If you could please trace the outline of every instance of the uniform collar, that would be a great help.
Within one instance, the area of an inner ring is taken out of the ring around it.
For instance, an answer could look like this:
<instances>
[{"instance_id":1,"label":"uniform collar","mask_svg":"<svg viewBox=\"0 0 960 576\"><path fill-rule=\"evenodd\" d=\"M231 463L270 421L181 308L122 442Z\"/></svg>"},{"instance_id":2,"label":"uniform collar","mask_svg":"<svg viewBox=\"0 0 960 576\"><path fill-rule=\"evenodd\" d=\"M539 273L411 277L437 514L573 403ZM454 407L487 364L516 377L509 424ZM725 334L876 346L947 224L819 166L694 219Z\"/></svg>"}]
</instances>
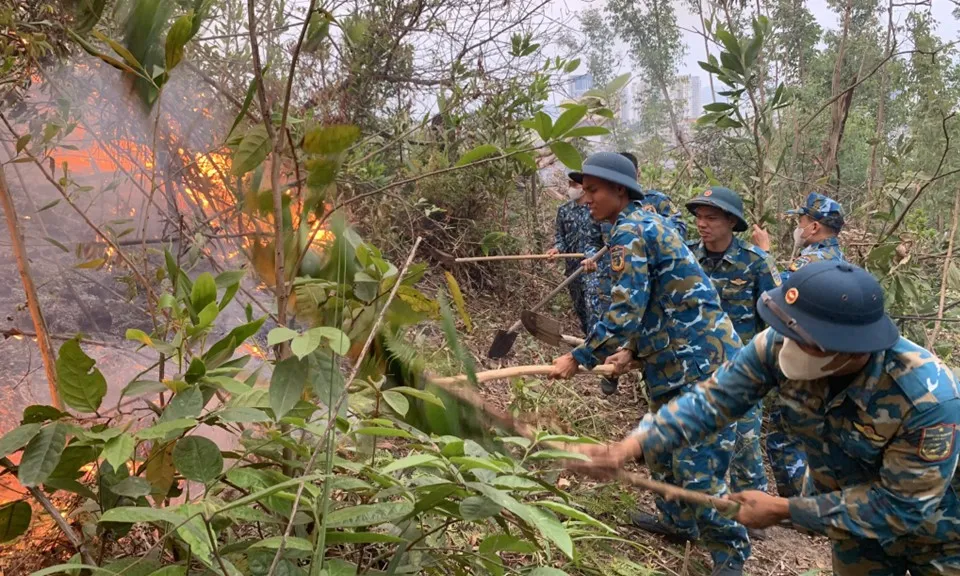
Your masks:
<instances>
[{"instance_id":1,"label":"uniform collar","mask_svg":"<svg viewBox=\"0 0 960 576\"><path fill-rule=\"evenodd\" d=\"M619 214L615 225L619 224L623 221L632 217L636 212L640 211L640 212L644 211L642 201L638 200L631 200L628 204Z\"/></svg>"},{"instance_id":2,"label":"uniform collar","mask_svg":"<svg viewBox=\"0 0 960 576\"><path fill-rule=\"evenodd\" d=\"M806 247L803 251L810 250L815 250L828 248L835 247L839 247L839 243L838 238L834 236L835 237L829 237L824 240L817 242Z\"/></svg>"},{"instance_id":3,"label":"uniform collar","mask_svg":"<svg viewBox=\"0 0 960 576\"><path fill-rule=\"evenodd\" d=\"M848 386L828 403L826 410L831 410L841 405L845 398L849 398L862 410L867 410L873 397L877 392L877 385L884 372L884 360L886 356L886 351L881 351L872 354L863 369L859 372Z\"/></svg>"},{"instance_id":4,"label":"uniform collar","mask_svg":"<svg viewBox=\"0 0 960 576\"><path fill-rule=\"evenodd\" d=\"M721 260L731 263L736 263L743 248L742 242L734 235L731 243L725 251ZM704 242L699 240L693 250L698 261L702 262L706 257L707 253Z\"/></svg>"}]
</instances>

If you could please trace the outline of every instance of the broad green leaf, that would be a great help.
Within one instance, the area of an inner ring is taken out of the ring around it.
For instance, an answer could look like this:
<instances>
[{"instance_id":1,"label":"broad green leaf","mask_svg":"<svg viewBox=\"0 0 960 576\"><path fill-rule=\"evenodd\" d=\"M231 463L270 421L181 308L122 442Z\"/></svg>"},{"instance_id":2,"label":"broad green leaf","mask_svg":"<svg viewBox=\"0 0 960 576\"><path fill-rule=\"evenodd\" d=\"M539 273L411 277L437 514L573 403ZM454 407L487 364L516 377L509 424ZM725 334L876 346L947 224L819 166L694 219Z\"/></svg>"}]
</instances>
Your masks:
<instances>
[{"instance_id":1,"label":"broad green leaf","mask_svg":"<svg viewBox=\"0 0 960 576\"><path fill-rule=\"evenodd\" d=\"M190 386L190 387L176 394L165 408L161 417L160 422L167 422L175 420L190 419L194 419L200 416L204 406L204 399L203 394L198 386Z\"/></svg>"},{"instance_id":2,"label":"broad green leaf","mask_svg":"<svg viewBox=\"0 0 960 576\"><path fill-rule=\"evenodd\" d=\"M24 449L20 464L18 477L22 485L29 487L40 485L47 479L56 468L66 445L67 426L59 423L53 423L42 428L37 435L31 439Z\"/></svg>"},{"instance_id":3,"label":"broad green leaf","mask_svg":"<svg viewBox=\"0 0 960 576\"><path fill-rule=\"evenodd\" d=\"M577 125L587 112L587 106L583 105L576 105L563 112L558 118L554 124L551 133L551 139L557 139L563 137L566 133Z\"/></svg>"},{"instance_id":4,"label":"broad green leaf","mask_svg":"<svg viewBox=\"0 0 960 576\"><path fill-rule=\"evenodd\" d=\"M177 525L185 521L186 517L171 509L167 508L135 507L118 507L107 511L100 517L100 522L134 523L145 522L166 522Z\"/></svg>"},{"instance_id":5,"label":"broad green leaf","mask_svg":"<svg viewBox=\"0 0 960 576\"><path fill-rule=\"evenodd\" d=\"M512 491L515 490L543 490L543 486L536 482L530 479L512 475L497 476L492 482L494 486Z\"/></svg>"},{"instance_id":6,"label":"broad green leaf","mask_svg":"<svg viewBox=\"0 0 960 576\"><path fill-rule=\"evenodd\" d=\"M292 357L282 360L275 368L272 375L269 391L270 405L274 412L274 417L278 421L292 409L301 398L307 380L309 376L308 361Z\"/></svg>"},{"instance_id":7,"label":"broad green leaf","mask_svg":"<svg viewBox=\"0 0 960 576\"><path fill-rule=\"evenodd\" d=\"M536 171L538 168L537 162L530 153L526 152L517 152L512 154L512 157L525 167L530 170Z\"/></svg>"},{"instance_id":8,"label":"broad green leaf","mask_svg":"<svg viewBox=\"0 0 960 576\"><path fill-rule=\"evenodd\" d=\"M215 280L211 273L205 272L197 277L194 281L191 293L191 302L196 310L202 310L211 303L216 302L217 294L217 288Z\"/></svg>"},{"instance_id":9,"label":"broad green leaf","mask_svg":"<svg viewBox=\"0 0 960 576\"><path fill-rule=\"evenodd\" d=\"M549 141L552 130L552 121L551 117L542 111L540 111L535 114L536 129L539 135L544 142Z\"/></svg>"},{"instance_id":10,"label":"broad green leaf","mask_svg":"<svg viewBox=\"0 0 960 576\"><path fill-rule=\"evenodd\" d=\"M186 576L187 572L187 567L183 565L169 565L163 567L151 573L147 576Z\"/></svg>"},{"instance_id":11,"label":"broad green leaf","mask_svg":"<svg viewBox=\"0 0 960 576\"><path fill-rule=\"evenodd\" d=\"M270 347L293 339L298 336L298 332L286 327L278 327L273 329L268 333L267 342Z\"/></svg>"},{"instance_id":12,"label":"broad green leaf","mask_svg":"<svg viewBox=\"0 0 960 576\"><path fill-rule=\"evenodd\" d=\"M136 441L129 433L124 433L112 439L108 440L102 452L102 456L114 469L118 469L131 458L134 452Z\"/></svg>"},{"instance_id":13,"label":"broad green leaf","mask_svg":"<svg viewBox=\"0 0 960 576\"><path fill-rule=\"evenodd\" d=\"M131 52L118 42L108 37L99 31L94 29L91 34L98 39L106 43L119 55L120 55L129 66L137 70L142 70L142 65Z\"/></svg>"},{"instance_id":14,"label":"broad green leaf","mask_svg":"<svg viewBox=\"0 0 960 576\"><path fill-rule=\"evenodd\" d=\"M398 543L406 541L401 538L387 534L376 533L372 532L340 532L328 531L326 537L326 543L329 545L340 544L363 543Z\"/></svg>"},{"instance_id":15,"label":"broad green leaf","mask_svg":"<svg viewBox=\"0 0 960 576\"><path fill-rule=\"evenodd\" d=\"M13 502L0 506L0 543L5 543L14 540L26 532L29 527L32 515L32 508L28 502L22 500Z\"/></svg>"},{"instance_id":16,"label":"broad green leaf","mask_svg":"<svg viewBox=\"0 0 960 576\"><path fill-rule=\"evenodd\" d=\"M184 47L189 40L193 36L194 12L190 10L174 22L167 34L165 42L165 67L167 71L172 70L179 64L183 57Z\"/></svg>"},{"instance_id":17,"label":"broad green leaf","mask_svg":"<svg viewBox=\"0 0 960 576\"><path fill-rule=\"evenodd\" d=\"M626 86L630 79L630 73L625 73L615 78L608 83L605 87L605 91L611 94L617 93L621 90Z\"/></svg>"},{"instance_id":18,"label":"broad green leaf","mask_svg":"<svg viewBox=\"0 0 960 576\"><path fill-rule=\"evenodd\" d=\"M59 350L56 361L58 388L64 402L72 408L80 412L96 412L99 408L106 391L106 381L103 375L95 366L95 361L84 353L77 339L71 339L64 343Z\"/></svg>"},{"instance_id":19,"label":"broad green leaf","mask_svg":"<svg viewBox=\"0 0 960 576\"><path fill-rule=\"evenodd\" d=\"M266 319L266 316L234 328L223 338L216 343L208 350L204 353L203 358L208 370L215 368L219 366L230 358L237 347L249 338L257 333Z\"/></svg>"},{"instance_id":20,"label":"broad green leaf","mask_svg":"<svg viewBox=\"0 0 960 576\"><path fill-rule=\"evenodd\" d=\"M480 468L498 473L506 471L504 466L502 464L496 463L486 458L475 457L471 456L464 456L462 457L451 457L450 459L451 463L457 464L461 471L466 471L475 468Z\"/></svg>"},{"instance_id":21,"label":"broad green leaf","mask_svg":"<svg viewBox=\"0 0 960 576\"><path fill-rule=\"evenodd\" d=\"M298 335L291 341L290 349L297 359L301 361L318 348L323 339L321 335L313 330L307 330L304 334Z\"/></svg>"},{"instance_id":22,"label":"broad green leaf","mask_svg":"<svg viewBox=\"0 0 960 576\"><path fill-rule=\"evenodd\" d=\"M565 133L566 138L584 137L599 136L606 135L610 133L609 129L601 126L581 126L572 129Z\"/></svg>"},{"instance_id":23,"label":"broad green leaf","mask_svg":"<svg viewBox=\"0 0 960 576\"><path fill-rule=\"evenodd\" d=\"M149 495L152 490L152 485L146 479L134 476L131 476L110 487L110 491L118 495L135 499L140 497Z\"/></svg>"},{"instance_id":24,"label":"broad green leaf","mask_svg":"<svg viewBox=\"0 0 960 576\"><path fill-rule=\"evenodd\" d=\"M409 402L405 396L400 393L391 390L383 392L383 399L398 415L405 416L409 410Z\"/></svg>"},{"instance_id":25,"label":"broad green leaf","mask_svg":"<svg viewBox=\"0 0 960 576\"><path fill-rule=\"evenodd\" d=\"M456 165L459 166L463 166L501 153L500 149L496 145L490 144L481 144L461 156Z\"/></svg>"},{"instance_id":26,"label":"broad green leaf","mask_svg":"<svg viewBox=\"0 0 960 576\"><path fill-rule=\"evenodd\" d=\"M495 516L501 512L502 507L498 504L483 496L472 496L462 500L459 506L459 511L464 520L469 521L476 521Z\"/></svg>"},{"instance_id":27,"label":"broad green leaf","mask_svg":"<svg viewBox=\"0 0 960 576\"><path fill-rule=\"evenodd\" d=\"M337 125L321 126L308 130L304 137L303 147L306 152L313 154L322 154L327 155L338 154L347 150L360 136L360 129L354 125L341 124Z\"/></svg>"},{"instance_id":28,"label":"broad green leaf","mask_svg":"<svg viewBox=\"0 0 960 576\"><path fill-rule=\"evenodd\" d=\"M507 493L482 483L472 482L466 486L485 496L522 519L530 525L536 528L540 534L553 543L569 558L573 559L573 542L567 530L555 519L532 507L522 504Z\"/></svg>"},{"instance_id":29,"label":"broad green leaf","mask_svg":"<svg viewBox=\"0 0 960 576\"><path fill-rule=\"evenodd\" d=\"M413 512L414 505L406 500L397 502L383 502L379 503L353 506L332 511L327 515L327 528L352 528L370 526L396 521Z\"/></svg>"},{"instance_id":30,"label":"broad green leaf","mask_svg":"<svg viewBox=\"0 0 960 576\"><path fill-rule=\"evenodd\" d=\"M179 419L161 422L145 429L141 430L136 433L137 438L144 440L152 440L164 438L169 434L173 432L179 432L193 427L197 425L197 421L192 418L183 418Z\"/></svg>"},{"instance_id":31,"label":"broad green leaf","mask_svg":"<svg viewBox=\"0 0 960 576\"><path fill-rule=\"evenodd\" d=\"M414 388L404 386L402 387L393 388L389 391L400 393L417 398L440 407L444 407L444 404L438 396L428 392Z\"/></svg>"},{"instance_id":32,"label":"broad green leaf","mask_svg":"<svg viewBox=\"0 0 960 576\"><path fill-rule=\"evenodd\" d=\"M541 450L530 456L531 459L539 460L546 459L558 459L581 460L587 461L591 458L583 454L579 453L553 449L549 449L547 450Z\"/></svg>"},{"instance_id":33,"label":"broad green leaf","mask_svg":"<svg viewBox=\"0 0 960 576\"><path fill-rule=\"evenodd\" d=\"M296 550L309 552L313 552L313 546L310 541L303 538L295 537L286 537L284 548L288 550ZM251 549L260 548L275 550L280 547L284 537L274 536L259 541L255 543L250 547Z\"/></svg>"},{"instance_id":34,"label":"broad green leaf","mask_svg":"<svg viewBox=\"0 0 960 576\"><path fill-rule=\"evenodd\" d=\"M24 134L17 139L15 149L16 154L18 154L25 149L27 145L30 141L33 135L29 134Z\"/></svg>"},{"instance_id":35,"label":"broad green leaf","mask_svg":"<svg viewBox=\"0 0 960 576\"><path fill-rule=\"evenodd\" d=\"M573 170L580 170L582 167L582 158L580 152L573 146L567 142L561 141L555 141L550 144L550 149L558 159L567 167Z\"/></svg>"},{"instance_id":36,"label":"broad green leaf","mask_svg":"<svg viewBox=\"0 0 960 576\"><path fill-rule=\"evenodd\" d=\"M365 427L356 430L351 433L364 436L389 437L397 437L401 438L414 439L414 436L410 433L404 430L394 428L376 427Z\"/></svg>"},{"instance_id":37,"label":"broad green leaf","mask_svg":"<svg viewBox=\"0 0 960 576\"><path fill-rule=\"evenodd\" d=\"M716 31L716 36L720 39L727 51L737 57L739 57L741 52L740 46L735 36L727 30L720 29Z\"/></svg>"},{"instance_id":38,"label":"broad green leaf","mask_svg":"<svg viewBox=\"0 0 960 576\"><path fill-rule=\"evenodd\" d=\"M241 107L233 123L224 140L229 141L234 131L246 115L254 96L258 89L258 84L256 78L252 78L248 87ZM265 66L262 73L266 74L268 70L269 66Z\"/></svg>"},{"instance_id":39,"label":"broad green leaf","mask_svg":"<svg viewBox=\"0 0 960 576\"><path fill-rule=\"evenodd\" d=\"M205 376L201 381L201 382L214 385L223 389L232 394L237 395L247 393L252 389L251 386L234 378L223 376Z\"/></svg>"},{"instance_id":40,"label":"broad green leaf","mask_svg":"<svg viewBox=\"0 0 960 576\"><path fill-rule=\"evenodd\" d=\"M528 576L570 576L562 570L556 568L550 567L545 567L541 566L536 568L528 573Z\"/></svg>"},{"instance_id":41,"label":"broad green leaf","mask_svg":"<svg viewBox=\"0 0 960 576\"><path fill-rule=\"evenodd\" d=\"M580 58L576 58L566 63L564 67L564 72L569 74L575 71L579 66L581 62Z\"/></svg>"},{"instance_id":42,"label":"broad green leaf","mask_svg":"<svg viewBox=\"0 0 960 576\"><path fill-rule=\"evenodd\" d=\"M129 340L137 341L147 346L153 346L153 341L148 334L141 330L132 328L126 330L125 338Z\"/></svg>"},{"instance_id":43,"label":"broad green leaf","mask_svg":"<svg viewBox=\"0 0 960 576\"><path fill-rule=\"evenodd\" d=\"M611 533L617 533L612 528L582 511L563 503L552 501L538 501L536 505L546 508L558 514L569 517L601 529Z\"/></svg>"},{"instance_id":44,"label":"broad green leaf","mask_svg":"<svg viewBox=\"0 0 960 576\"><path fill-rule=\"evenodd\" d=\"M270 419L266 413L258 409L246 407L239 408L228 408L216 414L222 422L248 423L254 423L265 422Z\"/></svg>"},{"instance_id":45,"label":"broad green leaf","mask_svg":"<svg viewBox=\"0 0 960 576\"><path fill-rule=\"evenodd\" d=\"M537 547L529 542L507 534L496 534L485 537L479 546L479 552L483 554L503 552L508 552L524 554L531 554L537 552Z\"/></svg>"},{"instance_id":46,"label":"broad green leaf","mask_svg":"<svg viewBox=\"0 0 960 576\"><path fill-rule=\"evenodd\" d=\"M31 405L24 409L21 421L21 424L44 423L48 421L58 420L71 416L51 406L45 405Z\"/></svg>"},{"instance_id":47,"label":"broad green leaf","mask_svg":"<svg viewBox=\"0 0 960 576\"><path fill-rule=\"evenodd\" d=\"M440 460L437 456L430 454L413 454L392 462L380 470L381 473L386 474L405 469L420 466L432 462L436 462Z\"/></svg>"},{"instance_id":48,"label":"broad green leaf","mask_svg":"<svg viewBox=\"0 0 960 576\"><path fill-rule=\"evenodd\" d=\"M154 381L134 381L126 386L121 393L121 397L129 396L134 397L151 394L157 394L168 391L168 388L162 382Z\"/></svg>"},{"instance_id":49,"label":"broad green leaf","mask_svg":"<svg viewBox=\"0 0 960 576\"><path fill-rule=\"evenodd\" d=\"M706 111L713 112L721 112L734 109L734 107L732 104L723 102L713 102L715 103L710 103L703 106Z\"/></svg>"},{"instance_id":50,"label":"broad green leaf","mask_svg":"<svg viewBox=\"0 0 960 576\"><path fill-rule=\"evenodd\" d=\"M250 129L244 136L233 157L231 173L235 176L242 176L258 167L266 158L272 148L272 144L263 125L258 124Z\"/></svg>"},{"instance_id":51,"label":"broad green leaf","mask_svg":"<svg viewBox=\"0 0 960 576\"><path fill-rule=\"evenodd\" d=\"M214 442L206 438L195 436L189 436L179 440L173 451L173 462L175 466L186 479L203 483L207 483L215 479L223 472L223 459L221 451Z\"/></svg>"},{"instance_id":52,"label":"broad green leaf","mask_svg":"<svg viewBox=\"0 0 960 576\"><path fill-rule=\"evenodd\" d=\"M4 457L19 450L28 444L41 430L41 425L38 423L30 423L15 428L0 438L0 457Z\"/></svg>"},{"instance_id":53,"label":"broad green leaf","mask_svg":"<svg viewBox=\"0 0 960 576\"><path fill-rule=\"evenodd\" d=\"M318 335L328 342L328 344L333 351L340 356L344 356L348 354L351 344L347 335L337 328L333 327L322 326L308 330L308 333L312 333Z\"/></svg>"}]
</instances>

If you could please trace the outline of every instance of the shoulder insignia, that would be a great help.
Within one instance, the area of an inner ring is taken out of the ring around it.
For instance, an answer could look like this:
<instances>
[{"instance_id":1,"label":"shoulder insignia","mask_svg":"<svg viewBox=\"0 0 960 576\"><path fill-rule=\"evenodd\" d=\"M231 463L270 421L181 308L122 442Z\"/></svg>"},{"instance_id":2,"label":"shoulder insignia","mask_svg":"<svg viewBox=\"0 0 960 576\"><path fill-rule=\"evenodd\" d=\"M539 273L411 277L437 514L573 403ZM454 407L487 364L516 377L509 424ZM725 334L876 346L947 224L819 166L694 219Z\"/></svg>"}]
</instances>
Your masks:
<instances>
[{"instance_id":1,"label":"shoulder insignia","mask_svg":"<svg viewBox=\"0 0 960 576\"><path fill-rule=\"evenodd\" d=\"M945 460L952 454L956 428L956 424L941 424L923 428L920 442L917 453L920 458L929 462L936 462Z\"/></svg>"},{"instance_id":2,"label":"shoulder insignia","mask_svg":"<svg viewBox=\"0 0 960 576\"><path fill-rule=\"evenodd\" d=\"M616 272L622 272L625 268L625 252L626 250L624 246L615 246L610 249L611 261L611 269Z\"/></svg>"},{"instance_id":3,"label":"shoulder insignia","mask_svg":"<svg viewBox=\"0 0 960 576\"><path fill-rule=\"evenodd\" d=\"M852 422L857 431L867 439L874 442L885 442L886 439L878 434L873 426L869 425L865 425L858 422Z\"/></svg>"},{"instance_id":4,"label":"shoulder insignia","mask_svg":"<svg viewBox=\"0 0 960 576\"><path fill-rule=\"evenodd\" d=\"M736 278L735 278L730 281L733 285L740 286L747 284L747 280Z\"/></svg>"},{"instance_id":5,"label":"shoulder insignia","mask_svg":"<svg viewBox=\"0 0 960 576\"><path fill-rule=\"evenodd\" d=\"M810 259L807 257L797 257L791 264L789 269L792 273L796 271L803 266L809 263Z\"/></svg>"},{"instance_id":6,"label":"shoulder insignia","mask_svg":"<svg viewBox=\"0 0 960 576\"><path fill-rule=\"evenodd\" d=\"M775 286L779 287L782 283L782 278L777 267L775 262L772 256L767 255L765 259L768 266Z\"/></svg>"}]
</instances>

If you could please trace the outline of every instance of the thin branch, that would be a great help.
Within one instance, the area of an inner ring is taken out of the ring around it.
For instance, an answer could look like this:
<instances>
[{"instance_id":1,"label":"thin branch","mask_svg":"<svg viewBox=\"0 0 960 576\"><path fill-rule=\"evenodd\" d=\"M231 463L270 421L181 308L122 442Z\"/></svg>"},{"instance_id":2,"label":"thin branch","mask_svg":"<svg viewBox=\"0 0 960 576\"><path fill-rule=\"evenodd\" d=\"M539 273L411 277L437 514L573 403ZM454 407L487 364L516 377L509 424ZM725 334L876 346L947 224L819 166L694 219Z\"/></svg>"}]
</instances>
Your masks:
<instances>
[{"instance_id":1,"label":"thin branch","mask_svg":"<svg viewBox=\"0 0 960 576\"><path fill-rule=\"evenodd\" d=\"M955 238L960 218L960 189L955 194L952 218L952 223L945 262L943 266L938 307L937 320L933 328L932 333L929 338L927 348L932 350L940 333L944 313L946 294L948 286L948 279L952 264L950 260L952 256L954 248Z\"/></svg>"}]
</instances>

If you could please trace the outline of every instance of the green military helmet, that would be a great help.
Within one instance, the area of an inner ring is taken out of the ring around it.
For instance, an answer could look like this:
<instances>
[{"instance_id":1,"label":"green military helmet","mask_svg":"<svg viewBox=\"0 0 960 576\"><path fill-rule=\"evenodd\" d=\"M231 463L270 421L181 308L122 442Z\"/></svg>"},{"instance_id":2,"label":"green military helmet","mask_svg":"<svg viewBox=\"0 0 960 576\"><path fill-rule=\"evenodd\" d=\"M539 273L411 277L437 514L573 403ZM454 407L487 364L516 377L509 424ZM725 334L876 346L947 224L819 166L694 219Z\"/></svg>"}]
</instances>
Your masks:
<instances>
[{"instance_id":1,"label":"green military helmet","mask_svg":"<svg viewBox=\"0 0 960 576\"><path fill-rule=\"evenodd\" d=\"M698 206L711 206L717 208L730 215L736 218L737 222L734 227L734 232L742 232L748 229L748 225L743 215L743 204L741 199L738 194L729 188L714 186L704 191L697 197L687 202L685 206L692 214L696 215L695 211Z\"/></svg>"},{"instance_id":2,"label":"green military helmet","mask_svg":"<svg viewBox=\"0 0 960 576\"><path fill-rule=\"evenodd\" d=\"M602 179L615 184L623 186L627 190L629 198L633 200L643 199L644 193L637 180L637 170L632 161L620 154L612 152L598 152L589 156L583 161L581 170L569 172L567 177L582 185L584 176L590 176Z\"/></svg>"}]
</instances>

